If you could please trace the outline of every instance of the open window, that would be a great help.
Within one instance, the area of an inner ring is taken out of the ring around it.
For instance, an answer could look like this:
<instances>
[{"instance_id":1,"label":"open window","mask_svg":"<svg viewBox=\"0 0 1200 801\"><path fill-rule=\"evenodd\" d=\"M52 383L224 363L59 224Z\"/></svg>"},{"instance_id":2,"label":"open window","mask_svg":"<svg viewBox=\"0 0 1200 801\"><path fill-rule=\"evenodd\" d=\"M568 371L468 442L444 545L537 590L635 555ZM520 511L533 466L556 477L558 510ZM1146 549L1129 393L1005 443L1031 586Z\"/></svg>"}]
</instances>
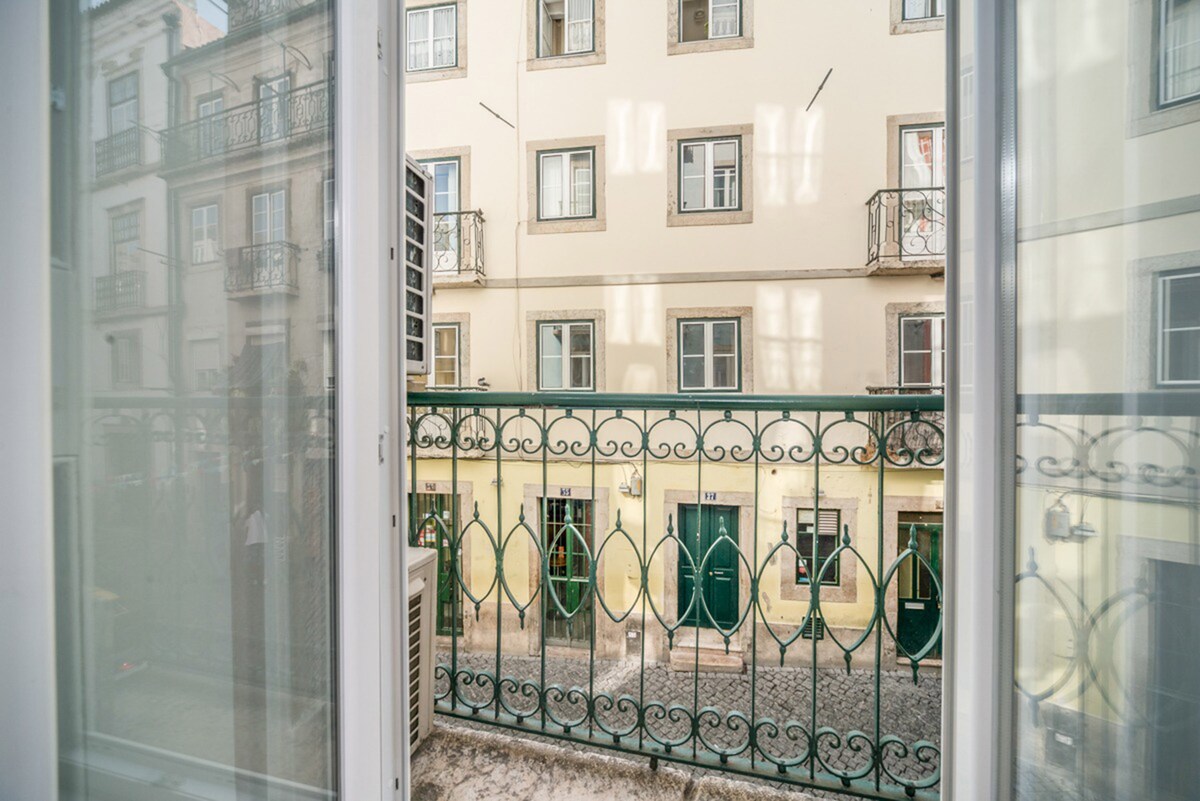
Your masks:
<instances>
[{"instance_id":1,"label":"open window","mask_svg":"<svg viewBox=\"0 0 1200 801\"><path fill-rule=\"evenodd\" d=\"M595 51L595 0L537 0L538 7L537 20L537 58L584 54Z\"/></svg>"}]
</instances>

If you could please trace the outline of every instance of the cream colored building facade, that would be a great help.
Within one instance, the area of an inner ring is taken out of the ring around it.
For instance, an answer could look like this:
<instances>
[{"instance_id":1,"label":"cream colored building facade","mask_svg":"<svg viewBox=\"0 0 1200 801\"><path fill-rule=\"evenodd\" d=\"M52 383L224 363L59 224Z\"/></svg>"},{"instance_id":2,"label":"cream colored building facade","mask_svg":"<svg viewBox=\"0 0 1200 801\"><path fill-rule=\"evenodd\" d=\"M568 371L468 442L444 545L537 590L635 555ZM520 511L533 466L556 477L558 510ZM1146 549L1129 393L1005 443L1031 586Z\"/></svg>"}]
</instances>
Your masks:
<instances>
[{"instance_id":1,"label":"cream colored building facade","mask_svg":"<svg viewBox=\"0 0 1200 801\"><path fill-rule=\"evenodd\" d=\"M462 0L409 5L406 149L432 171L443 197L435 212L479 210L483 247L471 214L436 226L451 266L435 275L433 307L438 356L429 385L525 392L553 391L664 394L716 391L761 395L862 395L907 383L926 394L941 384L940 320L944 312L944 169L944 25L933 4L796 3L789 0L743 0L739 2ZM543 498L566 495L591 502L592 552L617 523L649 532L649 548L703 491L705 503L739 510L742 551L764 555L814 502L814 476L809 466L780 467L755 491L754 469L743 465L718 465L698 491L694 463L656 463L644 497L627 492L633 463L607 458L592 478L564 459L552 459L544 476L539 463L506 462L498 487L495 463L463 450L455 466L446 451L423 451L416 463L417 517L457 493L464 581L481 593L497 571L480 527L462 531L477 509L492 531L507 533L521 510L536 538ZM941 523L941 468L888 470L886 498L879 497L875 468L842 466L822 475L821 508L837 511L857 547L874 556L882 535L888 564L903 547L897 532L906 515ZM838 585L823 591L822 614L851 641L869 624L876 597L848 560ZM760 590L766 618L783 626L803 619L809 604L786 555L777 555ZM640 580L636 550L613 544L598 558L597 587L615 613L634 602ZM649 584L666 621L676 619L678 559L661 550L649 566ZM902 376L899 329L906 317L920 318L933 339L920 376ZM538 586L537 550L505 554L504 572L527 602ZM457 601L472 643L494 648L495 595L475 616L471 599ZM596 652L619 657L628 625L597 611ZM515 604L505 650L536 653L539 621L520 627ZM580 359L546 344L562 327L564 341L580 335ZM647 634L647 646L666 659L665 637ZM745 606L751 571L743 566L737 598ZM749 651L752 626L744 626L734 646ZM827 640L820 659L841 664L840 655ZM733 160L733 178L717 169ZM903 187L913 194L875 195Z\"/></svg>"}]
</instances>

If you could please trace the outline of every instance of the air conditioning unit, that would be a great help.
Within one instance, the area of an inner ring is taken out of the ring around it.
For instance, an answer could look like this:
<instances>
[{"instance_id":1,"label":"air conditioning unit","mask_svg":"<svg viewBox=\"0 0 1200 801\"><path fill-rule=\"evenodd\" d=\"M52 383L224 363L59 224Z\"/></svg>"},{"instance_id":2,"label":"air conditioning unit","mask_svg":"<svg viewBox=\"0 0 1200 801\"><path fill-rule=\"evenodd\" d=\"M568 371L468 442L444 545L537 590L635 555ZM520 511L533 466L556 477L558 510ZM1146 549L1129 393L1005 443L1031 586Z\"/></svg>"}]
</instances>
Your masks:
<instances>
[{"instance_id":1,"label":"air conditioning unit","mask_svg":"<svg viewBox=\"0 0 1200 801\"><path fill-rule=\"evenodd\" d=\"M434 258L433 237L433 179L430 173L412 158L406 156L404 175L402 227L401 234L403 257L403 281L401 301L403 312L403 329L401 337L406 373L410 375L428 375L432 365L432 263Z\"/></svg>"},{"instance_id":2,"label":"air conditioning unit","mask_svg":"<svg viewBox=\"0 0 1200 801\"><path fill-rule=\"evenodd\" d=\"M409 696L410 748L415 751L432 730L437 588L437 553L435 549L409 547L408 551L409 561L408 600L408 629L405 644L407 650L409 678Z\"/></svg>"}]
</instances>

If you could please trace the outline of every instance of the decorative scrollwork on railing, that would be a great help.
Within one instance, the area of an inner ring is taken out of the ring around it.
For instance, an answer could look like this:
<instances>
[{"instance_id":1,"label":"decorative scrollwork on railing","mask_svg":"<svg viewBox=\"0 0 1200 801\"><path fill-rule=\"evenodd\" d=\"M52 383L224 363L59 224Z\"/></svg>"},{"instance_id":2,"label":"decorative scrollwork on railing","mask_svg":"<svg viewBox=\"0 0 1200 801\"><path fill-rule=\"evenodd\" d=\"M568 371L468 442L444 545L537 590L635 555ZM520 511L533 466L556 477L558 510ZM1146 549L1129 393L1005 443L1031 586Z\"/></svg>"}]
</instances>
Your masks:
<instances>
[{"instance_id":1,"label":"decorative scrollwork on railing","mask_svg":"<svg viewBox=\"0 0 1200 801\"><path fill-rule=\"evenodd\" d=\"M480 277L484 276L484 217L481 210L468 210L455 212L435 213L433 237L434 245L433 271L437 274L473 274Z\"/></svg>"},{"instance_id":2,"label":"decorative scrollwork on railing","mask_svg":"<svg viewBox=\"0 0 1200 801\"><path fill-rule=\"evenodd\" d=\"M142 161L142 130L135 126L95 142L95 176L99 178L125 168L140 165Z\"/></svg>"},{"instance_id":3,"label":"decorative scrollwork on railing","mask_svg":"<svg viewBox=\"0 0 1200 801\"><path fill-rule=\"evenodd\" d=\"M162 131L162 139L167 167L172 169L228 155L243 150L312 134L325 135L332 121L333 97L333 81L327 80L285 91L193 120Z\"/></svg>"},{"instance_id":4,"label":"decorative scrollwork on railing","mask_svg":"<svg viewBox=\"0 0 1200 801\"><path fill-rule=\"evenodd\" d=\"M881 682L920 693L921 668L940 653L942 588L938 564L916 528L885 523L881 498L872 523L843 524L828 551L811 531L760 513L782 504L780 471L807 478L814 515L823 509L822 476L856 471L882 490L898 467L940 468L943 456L942 399L936 396L835 398L644 396L427 392L409 395L408 441L412 486L411 542L437 543L441 554L438 592L456 624L446 626L451 645L435 670L437 709L441 714L804 786L880 799L935 798L940 779L939 730L891 729ZM688 485L697 504L738 486L753 493L740 509L754 521L719 518L702 545L697 522L672 505L658 518L646 505ZM896 602L920 574L932 619L918 643L898 636ZM746 673L726 695L711 695L698 670L703 648L722 655L741 654ZM871 711L840 714L825 707L844 701L820 690L821 676L835 672L857 683L854 701ZM593 502L611 490L597 475L632 465L638 476L622 486L627 505L613 504L613 520ZM848 598L829 585L835 568L856 576L852 601L870 608L850 629L836 621ZM420 506L421 492L459 497L472 474L475 500L469 505ZM683 579L718 574L733 576L739 588L731 600L709 595L707 580ZM696 668L684 680L672 669L681 649L690 649ZM581 472L578 506L560 471ZM786 614L780 608L784 580L800 594ZM639 652L612 656L610 641L624 642L627 633ZM509 487L524 483L526 500L505 506ZM611 673L598 680L597 659L616 659ZM673 665L665 666L647 640L661 642ZM807 701L784 687L800 674ZM797 581L797 564L811 565L811 583Z\"/></svg>"},{"instance_id":5,"label":"decorative scrollwork on railing","mask_svg":"<svg viewBox=\"0 0 1200 801\"><path fill-rule=\"evenodd\" d=\"M95 311L100 314L144 308L146 301L145 295L146 285L146 272L139 270L126 270L105 276L100 276L95 279L94 292Z\"/></svg>"},{"instance_id":6,"label":"decorative scrollwork on railing","mask_svg":"<svg viewBox=\"0 0 1200 801\"><path fill-rule=\"evenodd\" d=\"M241 292L272 289L295 289L297 285L297 262L300 246L285 241L242 247L231 253L231 259L226 271L225 287L227 292Z\"/></svg>"},{"instance_id":7,"label":"decorative scrollwork on railing","mask_svg":"<svg viewBox=\"0 0 1200 801\"><path fill-rule=\"evenodd\" d=\"M946 197L944 187L914 189L890 189L877 191L868 202L868 247L867 264L871 265L882 259L924 259L943 258L946 253Z\"/></svg>"}]
</instances>

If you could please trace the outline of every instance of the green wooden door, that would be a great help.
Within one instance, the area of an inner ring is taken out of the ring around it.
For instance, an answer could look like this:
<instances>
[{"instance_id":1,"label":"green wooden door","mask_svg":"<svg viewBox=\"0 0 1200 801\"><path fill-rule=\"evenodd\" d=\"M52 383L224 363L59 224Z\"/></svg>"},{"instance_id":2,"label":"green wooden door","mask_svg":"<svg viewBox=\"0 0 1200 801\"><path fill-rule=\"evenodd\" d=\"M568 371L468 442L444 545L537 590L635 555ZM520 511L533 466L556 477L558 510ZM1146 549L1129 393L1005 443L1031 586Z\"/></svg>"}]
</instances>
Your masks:
<instances>
[{"instance_id":1,"label":"green wooden door","mask_svg":"<svg viewBox=\"0 0 1200 801\"><path fill-rule=\"evenodd\" d=\"M679 563L678 596L678 614L682 620L688 611L697 581L696 571L700 570L706 555L719 538L722 525L732 542L738 542L738 508L732 506L696 505L680 505L678 534L691 555L694 565L681 556ZM731 542L723 541L717 545L699 577L700 588L707 610L706 614L698 600L687 615L686 624L729 629L736 623L738 615L738 561L736 549Z\"/></svg>"},{"instance_id":2,"label":"green wooden door","mask_svg":"<svg viewBox=\"0 0 1200 801\"><path fill-rule=\"evenodd\" d=\"M554 644L585 647L590 643L593 608L592 596L588 593L593 549L593 503L589 500L575 500L564 498L549 498L544 501L545 523L543 527L550 591L559 604L546 600L546 625L545 640Z\"/></svg>"},{"instance_id":3,"label":"green wooden door","mask_svg":"<svg viewBox=\"0 0 1200 801\"><path fill-rule=\"evenodd\" d=\"M928 643L936 630L941 611L941 598L938 589L942 580L941 559L942 523L914 522L906 523L902 521L899 529L900 553L907 549L912 527L916 528L917 550L932 567L932 572L914 556L907 557L898 572L898 609L897 637L901 646L910 654L919 653ZM940 637L928 656L936 658L941 656L941 642Z\"/></svg>"},{"instance_id":4,"label":"green wooden door","mask_svg":"<svg viewBox=\"0 0 1200 801\"><path fill-rule=\"evenodd\" d=\"M461 634L462 628L456 610L461 616L462 606L461 589L453 572L451 544L455 536L452 508L452 496L448 494L421 493L410 496L411 507L411 527L410 544L416 547L436 548L438 553L437 594L437 630L439 635L450 635L452 626Z\"/></svg>"}]
</instances>

